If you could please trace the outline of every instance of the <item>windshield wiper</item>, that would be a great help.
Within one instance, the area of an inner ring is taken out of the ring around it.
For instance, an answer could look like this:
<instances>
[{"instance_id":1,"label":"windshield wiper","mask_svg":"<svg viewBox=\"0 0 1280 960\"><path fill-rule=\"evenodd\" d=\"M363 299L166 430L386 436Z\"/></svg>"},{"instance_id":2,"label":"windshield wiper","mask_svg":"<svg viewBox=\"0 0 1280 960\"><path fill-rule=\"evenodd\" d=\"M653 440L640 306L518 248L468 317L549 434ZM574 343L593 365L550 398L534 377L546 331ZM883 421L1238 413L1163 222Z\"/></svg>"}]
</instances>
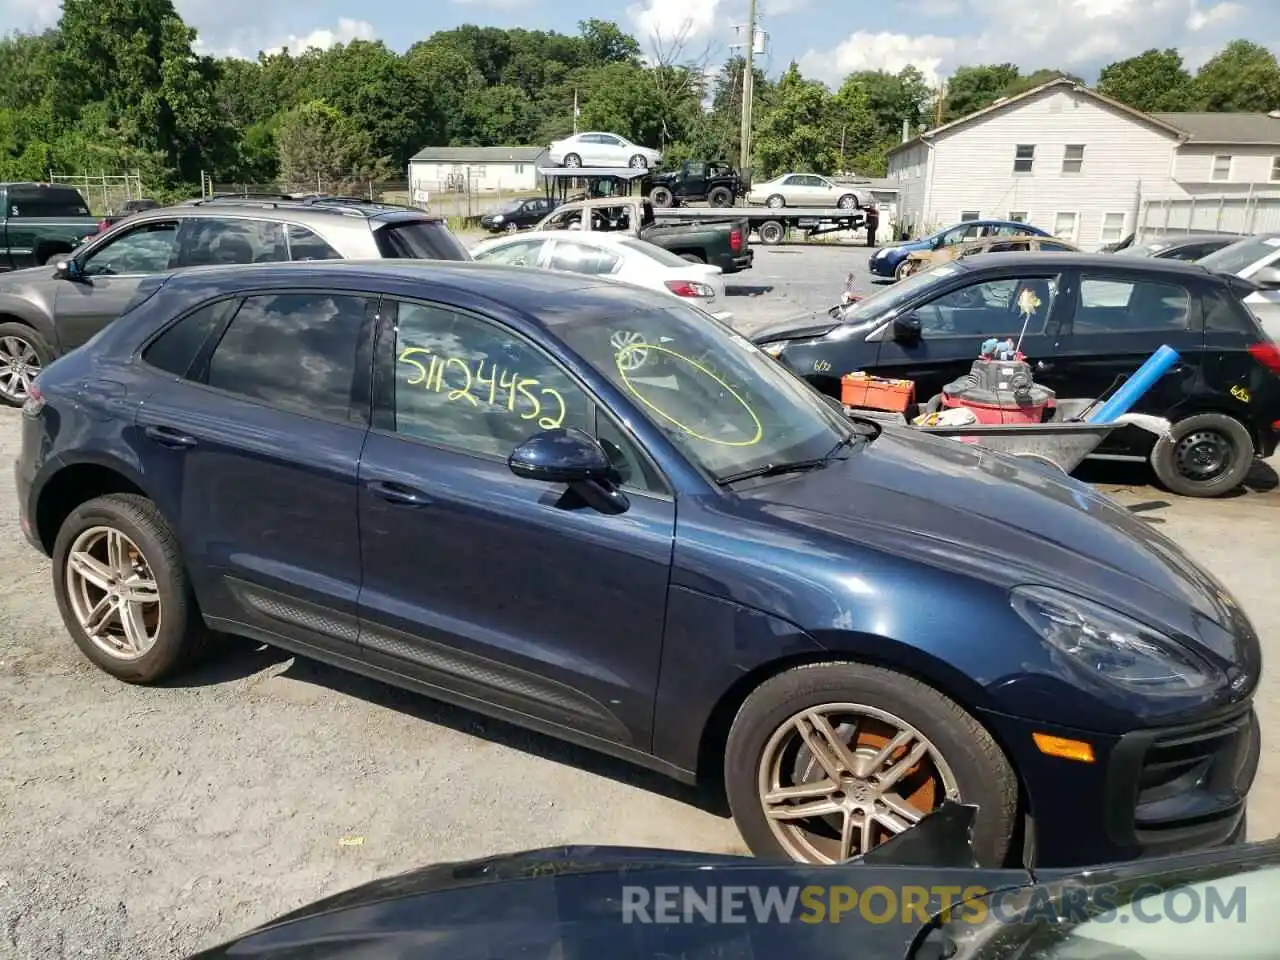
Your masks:
<instances>
[{"instance_id":1,"label":"windshield wiper","mask_svg":"<svg viewBox=\"0 0 1280 960\"><path fill-rule=\"evenodd\" d=\"M868 439L864 434L853 432L849 436L841 438L823 457L763 464L757 467L730 474L717 479L717 484L723 486L744 480L806 471L819 468L837 460L848 459L836 455L844 448L858 441Z\"/></svg>"}]
</instances>

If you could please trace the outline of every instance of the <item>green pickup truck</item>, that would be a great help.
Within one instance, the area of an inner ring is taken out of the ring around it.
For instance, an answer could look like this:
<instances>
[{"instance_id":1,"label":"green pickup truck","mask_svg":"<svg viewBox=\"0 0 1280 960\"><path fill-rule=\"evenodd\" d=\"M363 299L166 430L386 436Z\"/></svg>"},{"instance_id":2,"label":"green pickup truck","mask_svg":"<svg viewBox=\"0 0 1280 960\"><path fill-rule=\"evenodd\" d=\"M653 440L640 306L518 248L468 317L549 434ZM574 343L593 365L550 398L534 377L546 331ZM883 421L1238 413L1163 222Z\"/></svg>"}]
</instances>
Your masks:
<instances>
[{"instance_id":1,"label":"green pickup truck","mask_svg":"<svg viewBox=\"0 0 1280 960\"><path fill-rule=\"evenodd\" d=\"M89 205L77 189L54 184L26 182L0 184L0 228L3 232L3 243L0 247L0 272L38 266L63 257L77 247L85 237L98 231L98 221L90 215Z\"/></svg>"},{"instance_id":2,"label":"green pickup truck","mask_svg":"<svg viewBox=\"0 0 1280 960\"><path fill-rule=\"evenodd\" d=\"M563 204L537 224L536 231L565 229L626 233L665 249L692 262L704 263L719 267L726 276L752 267L753 255L749 242L750 226L747 219L728 214L723 218L688 222L676 221L656 221L651 202L647 199L632 197L612 197L575 201Z\"/></svg>"}]
</instances>

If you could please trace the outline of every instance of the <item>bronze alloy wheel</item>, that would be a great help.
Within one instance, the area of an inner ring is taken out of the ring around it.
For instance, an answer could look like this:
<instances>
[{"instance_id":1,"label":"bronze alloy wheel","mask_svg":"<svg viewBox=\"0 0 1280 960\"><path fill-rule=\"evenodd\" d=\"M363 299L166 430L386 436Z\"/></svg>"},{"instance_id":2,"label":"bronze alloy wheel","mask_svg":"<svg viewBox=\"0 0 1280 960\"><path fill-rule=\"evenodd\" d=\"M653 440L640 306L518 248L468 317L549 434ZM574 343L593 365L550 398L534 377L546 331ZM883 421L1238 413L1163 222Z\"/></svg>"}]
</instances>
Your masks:
<instances>
[{"instance_id":1,"label":"bronze alloy wheel","mask_svg":"<svg viewBox=\"0 0 1280 960\"><path fill-rule=\"evenodd\" d=\"M776 730L761 753L757 776L759 801L774 837L792 859L810 863L838 863L865 852L913 826L947 799L960 800L955 773L937 748L910 724L886 711L855 703L824 703L796 713Z\"/></svg>"}]
</instances>

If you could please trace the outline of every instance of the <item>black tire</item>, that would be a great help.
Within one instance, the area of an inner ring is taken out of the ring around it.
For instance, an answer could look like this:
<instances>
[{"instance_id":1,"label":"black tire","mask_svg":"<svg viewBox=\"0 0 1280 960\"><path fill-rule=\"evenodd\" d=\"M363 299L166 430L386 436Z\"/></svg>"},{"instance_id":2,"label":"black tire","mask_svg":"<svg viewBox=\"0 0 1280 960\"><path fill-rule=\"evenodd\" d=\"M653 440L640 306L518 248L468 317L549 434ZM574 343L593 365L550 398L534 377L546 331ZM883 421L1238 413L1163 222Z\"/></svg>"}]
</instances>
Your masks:
<instances>
[{"instance_id":1,"label":"black tire","mask_svg":"<svg viewBox=\"0 0 1280 960\"><path fill-rule=\"evenodd\" d=\"M504 225L504 231L509 233L513 233L519 231L520 227L517 223L513 222L509 222Z\"/></svg>"},{"instance_id":2,"label":"black tire","mask_svg":"<svg viewBox=\"0 0 1280 960\"><path fill-rule=\"evenodd\" d=\"M962 802L979 805L972 844L977 861L985 867L1003 867L1010 853L1016 832L1018 781L1005 755L983 726L957 704L920 681L886 669L843 662L798 667L768 680L750 694L733 721L726 746L724 774L727 797L738 829L752 852L758 857L802 860L778 838L763 810L761 769L774 736L802 711L830 704L855 704L897 717L935 747L949 769ZM942 801L935 791L934 808ZM864 747L875 750L875 742ZM809 862L824 862L816 857Z\"/></svg>"},{"instance_id":3,"label":"black tire","mask_svg":"<svg viewBox=\"0 0 1280 960\"><path fill-rule=\"evenodd\" d=\"M722 186L716 186L708 194L707 201L709 206L714 207L728 207L733 205L733 193L729 188Z\"/></svg>"},{"instance_id":4,"label":"black tire","mask_svg":"<svg viewBox=\"0 0 1280 960\"><path fill-rule=\"evenodd\" d=\"M781 195L775 194L768 197L766 201L766 206L773 209L777 209L784 208L786 205L785 198Z\"/></svg>"},{"instance_id":5,"label":"black tire","mask_svg":"<svg viewBox=\"0 0 1280 960\"><path fill-rule=\"evenodd\" d=\"M581 157L575 153L570 153L565 156L564 161L564 167L579 168L582 166Z\"/></svg>"},{"instance_id":6,"label":"black tire","mask_svg":"<svg viewBox=\"0 0 1280 960\"><path fill-rule=\"evenodd\" d=\"M668 208L674 206L674 194L669 188L661 186L657 186L650 191L649 198L654 207Z\"/></svg>"},{"instance_id":7,"label":"black tire","mask_svg":"<svg viewBox=\"0 0 1280 960\"><path fill-rule=\"evenodd\" d=\"M851 210L857 208L857 201L855 196L850 193L840 197L837 203L838 208L846 210Z\"/></svg>"},{"instance_id":8,"label":"black tire","mask_svg":"<svg viewBox=\"0 0 1280 960\"><path fill-rule=\"evenodd\" d=\"M27 372L32 379L55 359L53 350L36 329L22 323L10 321L0 324L0 361L4 361L9 371ZM27 399L26 388L21 386L20 376L0 377L0 403L12 407L21 407Z\"/></svg>"},{"instance_id":9,"label":"black tire","mask_svg":"<svg viewBox=\"0 0 1280 960\"><path fill-rule=\"evenodd\" d=\"M1250 431L1234 417L1220 413L1202 413L1187 417L1173 425L1170 437L1161 437L1155 444L1150 457L1151 465L1160 483L1171 492L1187 497L1210 498L1229 494L1243 483L1253 466L1255 447Z\"/></svg>"},{"instance_id":10,"label":"black tire","mask_svg":"<svg viewBox=\"0 0 1280 960\"><path fill-rule=\"evenodd\" d=\"M781 243L786 234L786 226L780 221L771 220L761 223L757 231L760 241L767 245L775 245Z\"/></svg>"},{"instance_id":11,"label":"black tire","mask_svg":"<svg viewBox=\"0 0 1280 960\"><path fill-rule=\"evenodd\" d=\"M52 554L53 588L63 622L83 654L103 671L127 683L146 684L162 681L196 660L206 648L210 634L200 614L175 534L154 504L144 497L132 494L113 494L90 500L73 510L59 529ZM122 532L136 546L155 580L162 614L155 641L143 655L132 661L116 658L94 643L81 625L73 609L67 576L68 556L78 536L94 527L104 527Z\"/></svg>"},{"instance_id":12,"label":"black tire","mask_svg":"<svg viewBox=\"0 0 1280 960\"><path fill-rule=\"evenodd\" d=\"M648 169L648 163L647 158L642 155L638 154L633 156L629 159L628 166L632 169Z\"/></svg>"},{"instance_id":13,"label":"black tire","mask_svg":"<svg viewBox=\"0 0 1280 960\"><path fill-rule=\"evenodd\" d=\"M686 253L684 254L679 254L680 258L688 262L698 264L705 264L706 262L704 258L693 254Z\"/></svg>"},{"instance_id":14,"label":"black tire","mask_svg":"<svg viewBox=\"0 0 1280 960\"><path fill-rule=\"evenodd\" d=\"M901 262L896 269L894 279L901 280L911 275L917 271L917 267L913 260L907 259Z\"/></svg>"}]
</instances>

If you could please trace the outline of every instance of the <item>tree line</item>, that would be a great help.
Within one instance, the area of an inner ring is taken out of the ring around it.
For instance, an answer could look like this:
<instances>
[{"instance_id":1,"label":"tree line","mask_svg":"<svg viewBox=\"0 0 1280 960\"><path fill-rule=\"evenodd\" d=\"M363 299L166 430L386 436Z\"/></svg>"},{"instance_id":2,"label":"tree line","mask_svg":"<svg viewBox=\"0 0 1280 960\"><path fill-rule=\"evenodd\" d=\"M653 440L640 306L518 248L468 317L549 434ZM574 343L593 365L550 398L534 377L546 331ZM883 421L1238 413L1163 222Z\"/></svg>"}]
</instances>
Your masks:
<instances>
[{"instance_id":1,"label":"tree line","mask_svg":"<svg viewBox=\"0 0 1280 960\"><path fill-rule=\"evenodd\" d=\"M50 173L138 173L158 196L191 194L203 173L220 182L327 182L403 177L409 157L426 145L543 145L572 131L576 102L579 128L608 130L663 149L671 161L690 158L737 160L744 62L731 57L717 69L678 41L647 51L615 23L594 19L581 22L577 34L468 25L435 33L398 54L380 42L356 41L329 49L264 53L255 61L199 55L195 35L168 0L65 0L59 25L41 34L14 34L0 41L0 180L42 179ZM756 71L753 102L752 174L765 177L791 169L880 175L906 121L912 130L952 119L1067 73L1049 68L1027 73L1010 63L959 67L942 91L932 90L918 69L851 73L836 90L802 74L794 62L774 81ZM1098 91L1144 111L1268 111L1280 108L1280 65L1268 49L1237 39L1192 74L1174 49L1153 49L1103 68Z\"/></svg>"}]
</instances>

